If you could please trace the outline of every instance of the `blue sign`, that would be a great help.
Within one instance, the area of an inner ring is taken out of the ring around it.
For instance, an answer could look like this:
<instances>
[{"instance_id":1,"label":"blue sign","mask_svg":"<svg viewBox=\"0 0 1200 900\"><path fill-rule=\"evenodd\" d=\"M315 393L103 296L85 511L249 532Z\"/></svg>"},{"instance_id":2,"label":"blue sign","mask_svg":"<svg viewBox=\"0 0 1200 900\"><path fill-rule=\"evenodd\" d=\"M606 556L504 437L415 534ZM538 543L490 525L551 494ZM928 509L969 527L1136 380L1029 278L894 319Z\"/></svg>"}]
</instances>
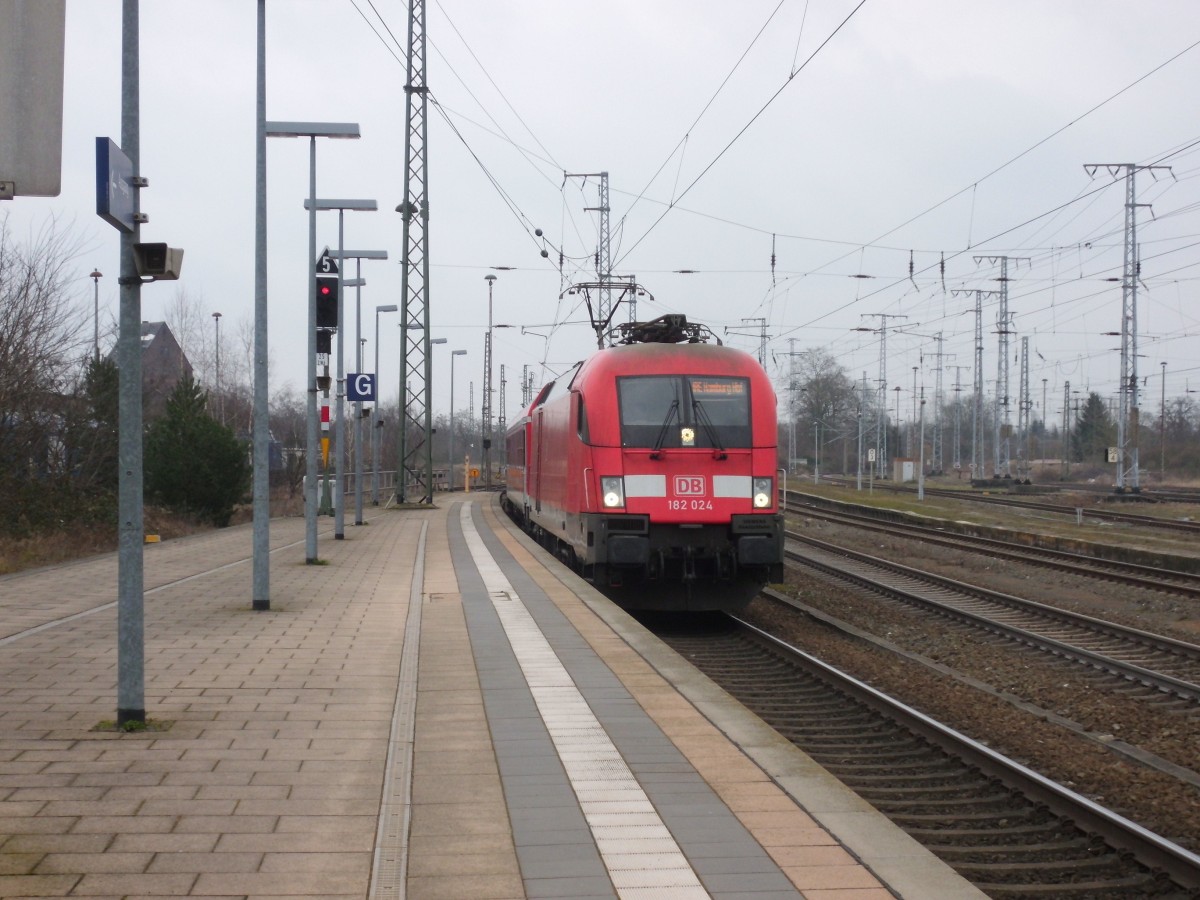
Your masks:
<instances>
[{"instance_id":1,"label":"blue sign","mask_svg":"<svg viewBox=\"0 0 1200 900\"><path fill-rule=\"evenodd\" d=\"M135 189L133 185L133 164L127 155L109 138L96 137L96 214L124 233L132 233L135 229Z\"/></svg>"},{"instance_id":2,"label":"blue sign","mask_svg":"<svg viewBox=\"0 0 1200 900\"><path fill-rule=\"evenodd\" d=\"M375 402L375 373L352 373L347 376L347 399L354 402Z\"/></svg>"}]
</instances>

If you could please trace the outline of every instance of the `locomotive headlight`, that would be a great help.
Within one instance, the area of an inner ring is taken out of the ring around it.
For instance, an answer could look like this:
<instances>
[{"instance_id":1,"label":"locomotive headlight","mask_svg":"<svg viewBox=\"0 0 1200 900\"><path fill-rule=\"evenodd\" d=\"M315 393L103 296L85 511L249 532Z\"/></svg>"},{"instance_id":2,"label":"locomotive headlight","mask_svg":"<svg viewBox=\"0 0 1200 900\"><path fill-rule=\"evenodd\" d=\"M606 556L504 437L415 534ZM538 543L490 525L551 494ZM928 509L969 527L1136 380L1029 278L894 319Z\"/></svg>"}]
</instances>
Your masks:
<instances>
[{"instance_id":1,"label":"locomotive headlight","mask_svg":"<svg viewBox=\"0 0 1200 900\"><path fill-rule=\"evenodd\" d=\"M772 502L773 488L773 479L769 477L754 477L752 483L752 488L753 504L754 508L769 508Z\"/></svg>"},{"instance_id":2,"label":"locomotive headlight","mask_svg":"<svg viewBox=\"0 0 1200 900\"><path fill-rule=\"evenodd\" d=\"M603 505L607 508L617 508L625 506L625 499L623 477L601 477L600 482Z\"/></svg>"}]
</instances>

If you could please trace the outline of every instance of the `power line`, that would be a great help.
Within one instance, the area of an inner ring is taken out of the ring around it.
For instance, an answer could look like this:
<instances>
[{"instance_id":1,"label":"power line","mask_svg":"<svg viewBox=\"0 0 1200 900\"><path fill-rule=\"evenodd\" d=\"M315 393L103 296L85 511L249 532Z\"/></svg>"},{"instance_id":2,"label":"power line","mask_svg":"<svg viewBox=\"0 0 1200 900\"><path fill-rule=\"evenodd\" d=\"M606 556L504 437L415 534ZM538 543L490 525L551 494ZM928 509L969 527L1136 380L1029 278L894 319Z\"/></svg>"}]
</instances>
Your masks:
<instances>
[{"instance_id":1,"label":"power line","mask_svg":"<svg viewBox=\"0 0 1200 900\"><path fill-rule=\"evenodd\" d=\"M784 82L737 133L730 140L679 195L669 203L667 208L614 264L619 266L622 261L639 246L675 206L676 201L685 197L763 114L792 82L833 39L865 4L868 0L861 0L851 11L812 53L799 68L792 71Z\"/></svg>"}]
</instances>

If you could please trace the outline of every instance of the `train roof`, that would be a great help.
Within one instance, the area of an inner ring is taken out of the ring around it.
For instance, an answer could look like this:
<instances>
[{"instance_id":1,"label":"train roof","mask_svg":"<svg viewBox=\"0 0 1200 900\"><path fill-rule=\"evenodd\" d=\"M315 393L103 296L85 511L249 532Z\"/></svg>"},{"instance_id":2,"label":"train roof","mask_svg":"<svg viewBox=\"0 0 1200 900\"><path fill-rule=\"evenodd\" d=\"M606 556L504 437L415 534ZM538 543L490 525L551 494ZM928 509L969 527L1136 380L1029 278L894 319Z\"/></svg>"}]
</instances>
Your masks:
<instances>
[{"instance_id":1,"label":"train roof","mask_svg":"<svg viewBox=\"0 0 1200 900\"><path fill-rule=\"evenodd\" d=\"M774 388L766 372L752 355L741 350L725 346L705 327L686 322L683 316L669 316L647 323L635 323L631 328L623 329L627 342L601 349L537 391L531 404L522 411L521 418L527 418L540 404L569 387L586 392L590 386L609 384L617 377L634 374L678 374L747 377L774 395ZM706 337L715 343L706 343Z\"/></svg>"},{"instance_id":2,"label":"train roof","mask_svg":"<svg viewBox=\"0 0 1200 900\"><path fill-rule=\"evenodd\" d=\"M624 345L603 349L587 359L576 377L576 384L598 377L609 378L627 374L693 374L759 376L766 378L766 374L753 356L735 348L703 343L682 343L678 344L646 343Z\"/></svg>"}]
</instances>

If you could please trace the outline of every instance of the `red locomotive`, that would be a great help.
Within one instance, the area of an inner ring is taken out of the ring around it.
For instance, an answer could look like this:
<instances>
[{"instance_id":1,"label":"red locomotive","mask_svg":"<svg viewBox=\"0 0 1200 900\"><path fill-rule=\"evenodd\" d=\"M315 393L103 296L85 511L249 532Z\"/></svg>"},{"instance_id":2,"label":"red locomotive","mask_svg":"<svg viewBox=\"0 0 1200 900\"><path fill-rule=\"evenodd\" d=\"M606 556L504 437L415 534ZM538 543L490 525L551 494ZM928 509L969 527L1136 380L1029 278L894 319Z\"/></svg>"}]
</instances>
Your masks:
<instances>
[{"instance_id":1,"label":"red locomotive","mask_svg":"<svg viewBox=\"0 0 1200 900\"><path fill-rule=\"evenodd\" d=\"M776 398L767 374L749 354L722 346L711 332L677 314L619 327L619 344L599 351L545 387L506 435L507 473L504 507L549 549L574 566L627 608L681 610L738 609L745 606L764 583L782 580L783 524L777 501Z\"/></svg>"}]
</instances>

